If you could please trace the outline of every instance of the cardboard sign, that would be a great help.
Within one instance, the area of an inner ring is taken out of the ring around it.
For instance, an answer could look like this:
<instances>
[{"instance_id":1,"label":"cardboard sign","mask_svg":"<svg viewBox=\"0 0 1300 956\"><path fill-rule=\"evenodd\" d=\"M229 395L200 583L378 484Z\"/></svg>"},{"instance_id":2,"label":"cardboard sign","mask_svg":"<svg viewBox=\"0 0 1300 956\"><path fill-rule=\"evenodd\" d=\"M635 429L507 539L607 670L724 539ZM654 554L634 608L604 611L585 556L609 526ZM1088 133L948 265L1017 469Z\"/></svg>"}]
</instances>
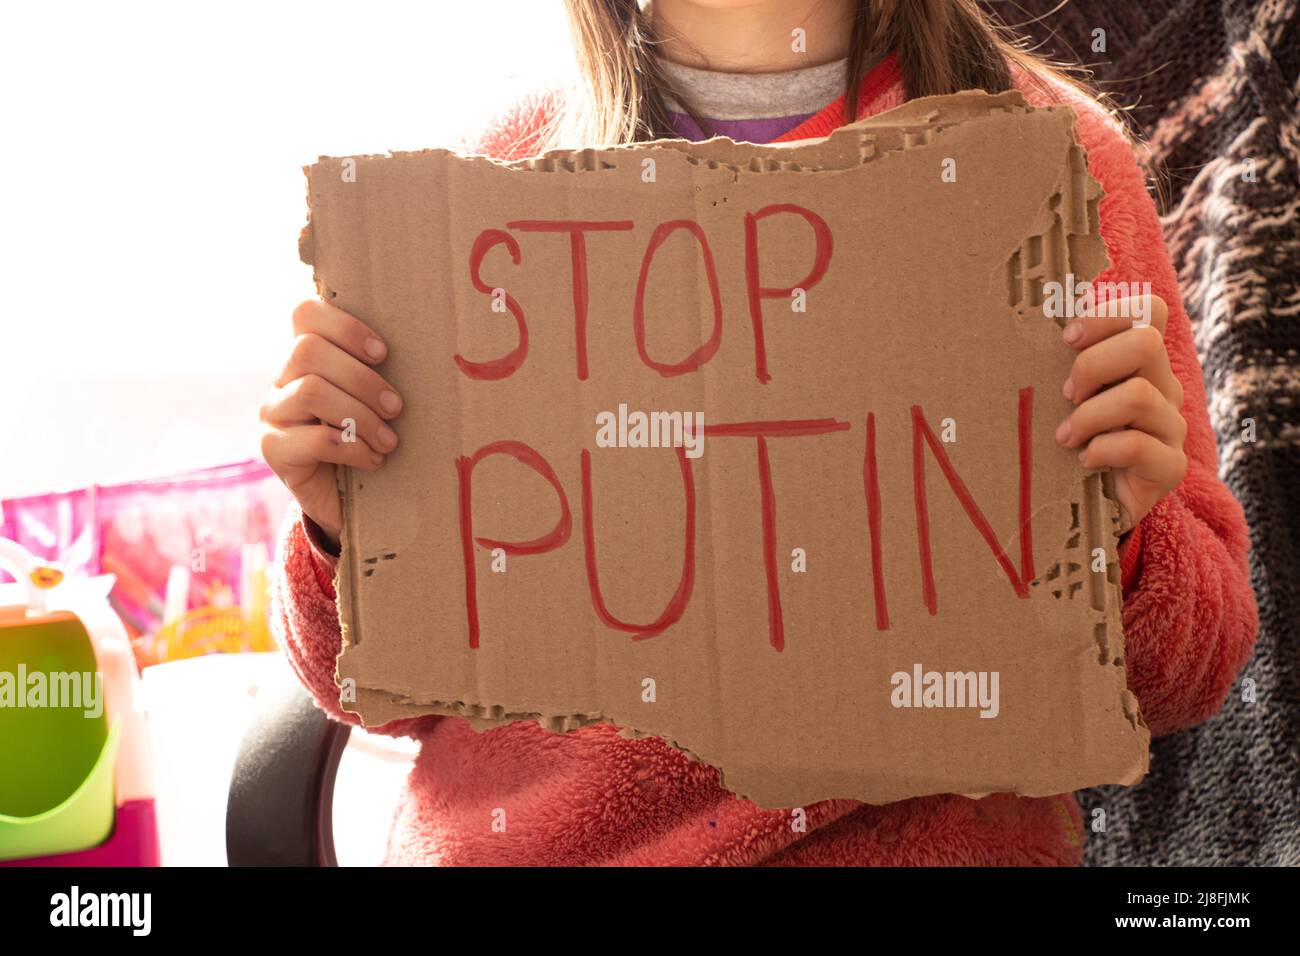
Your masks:
<instances>
[{"instance_id":1,"label":"cardboard sign","mask_svg":"<svg viewBox=\"0 0 1300 956\"><path fill-rule=\"evenodd\" d=\"M525 718L562 733L599 720L663 740L720 769L726 786L768 808L846 797L877 803L937 792L1049 794L1143 777L1149 736L1125 680L1115 539L1118 514L1103 474L1086 474L1052 434L1071 407L1060 392L1073 359L1051 310L1107 264L1096 218L1100 187L1089 175L1068 108L1029 109L1018 93L923 99L817 140L784 147L679 142L557 153L510 165L438 151L322 160L309 169L310 222L300 245L323 296L375 327L391 347L381 371L404 396L400 446L378 473L342 472L345 530L338 586L345 648L337 664L344 704L370 724L418 714L458 714L482 729Z\"/></svg>"}]
</instances>

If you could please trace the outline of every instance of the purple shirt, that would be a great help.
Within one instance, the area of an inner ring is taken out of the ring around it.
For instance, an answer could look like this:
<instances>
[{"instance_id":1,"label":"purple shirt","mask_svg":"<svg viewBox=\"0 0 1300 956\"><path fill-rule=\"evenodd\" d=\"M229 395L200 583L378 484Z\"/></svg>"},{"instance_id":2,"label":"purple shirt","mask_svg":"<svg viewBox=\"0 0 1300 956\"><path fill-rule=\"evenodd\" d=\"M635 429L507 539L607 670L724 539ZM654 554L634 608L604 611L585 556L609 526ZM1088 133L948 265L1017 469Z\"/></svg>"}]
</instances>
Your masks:
<instances>
[{"instance_id":1,"label":"purple shirt","mask_svg":"<svg viewBox=\"0 0 1300 956\"><path fill-rule=\"evenodd\" d=\"M805 113L786 117L728 120L709 120L713 135L724 136L738 142L748 142L758 144L770 143L801 124L815 114ZM669 112L669 117L676 132L685 139L697 141L707 138L697 125L687 114Z\"/></svg>"},{"instance_id":2,"label":"purple shirt","mask_svg":"<svg viewBox=\"0 0 1300 956\"><path fill-rule=\"evenodd\" d=\"M693 67L666 61L661 64L673 92L664 97L673 131L685 139L696 141L708 138L674 98L680 95L709 126L712 135L724 136L734 141L761 144L773 142L814 116L844 92L847 59L775 73L732 73Z\"/></svg>"}]
</instances>

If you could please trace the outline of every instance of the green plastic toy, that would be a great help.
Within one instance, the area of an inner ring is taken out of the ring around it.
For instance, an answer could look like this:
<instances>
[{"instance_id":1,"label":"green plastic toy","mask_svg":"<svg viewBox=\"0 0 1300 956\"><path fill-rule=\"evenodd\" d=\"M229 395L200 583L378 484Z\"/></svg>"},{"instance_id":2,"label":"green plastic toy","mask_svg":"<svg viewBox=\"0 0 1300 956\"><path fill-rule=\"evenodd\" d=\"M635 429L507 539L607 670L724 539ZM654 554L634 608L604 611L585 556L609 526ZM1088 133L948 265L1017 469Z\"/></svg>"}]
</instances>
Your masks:
<instances>
[{"instance_id":1,"label":"green plastic toy","mask_svg":"<svg viewBox=\"0 0 1300 956\"><path fill-rule=\"evenodd\" d=\"M91 638L81 620L70 611L45 611L39 593L58 583L62 575L53 567L13 561L13 554L0 554L0 563L13 574L32 596L30 603L0 607L0 860L46 856L86 849L102 843L112 831L115 812L114 773L118 735L116 726L110 729L103 683ZM13 594L16 587L7 584L5 594Z\"/></svg>"}]
</instances>

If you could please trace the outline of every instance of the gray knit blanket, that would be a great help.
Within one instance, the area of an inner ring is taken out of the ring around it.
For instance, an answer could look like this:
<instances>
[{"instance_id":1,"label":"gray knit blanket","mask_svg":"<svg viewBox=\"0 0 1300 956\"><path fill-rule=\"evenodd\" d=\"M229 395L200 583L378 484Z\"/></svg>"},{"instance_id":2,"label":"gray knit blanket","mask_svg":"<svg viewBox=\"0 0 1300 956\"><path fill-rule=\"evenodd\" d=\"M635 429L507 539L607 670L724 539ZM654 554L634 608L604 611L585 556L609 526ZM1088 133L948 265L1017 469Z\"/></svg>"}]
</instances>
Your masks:
<instances>
[{"instance_id":1,"label":"gray knit blanket","mask_svg":"<svg viewBox=\"0 0 1300 956\"><path fill-rule=\"evenodd\" d=\"M1193 328L1220 450L1220 474L1244 506L1252 541L1252 580L1259 602L1261 630L1256 652L1218 716L1200 727L1154 741L1150 775L1136 788L1099 787L1079 794L1086 822L1105 822L1089 836L1087 860L1090 865L1300 865L1300 522L1293 504L1300 496L1300 32L1299 0L1186 0L1179 2L1117 0L1017 0L985 4L1005 21L1038 41L1040 52L1091 66L1095 81L1130 113L1150 149L1152 169L1163 179L1163 224Z\"/></svg>"}]
</instances>

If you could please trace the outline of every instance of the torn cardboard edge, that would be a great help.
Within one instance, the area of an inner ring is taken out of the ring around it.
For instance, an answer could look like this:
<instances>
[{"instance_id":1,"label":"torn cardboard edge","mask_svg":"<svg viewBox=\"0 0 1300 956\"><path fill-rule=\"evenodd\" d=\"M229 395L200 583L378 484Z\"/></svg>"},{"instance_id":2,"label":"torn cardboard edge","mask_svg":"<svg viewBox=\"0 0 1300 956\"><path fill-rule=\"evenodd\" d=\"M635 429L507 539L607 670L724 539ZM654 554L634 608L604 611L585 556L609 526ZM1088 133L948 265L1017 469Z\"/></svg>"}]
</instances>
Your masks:
<instances>
[{"instance_id":1,"label":"torn cardboard edge","mask_svg":"<svg viewBox=\"0 0 1300 956\"><path fill-rule=\"evenodd\" d=\"M458 158L457 162L489 164L522 175L541 173L599 174L605 166L602 156L668 150L681 153L694 165L730 171L736 180L775 172L810 174L851 170L919 146L940 142L948 129L997 113L1034 113L1020 93L971 93L912 101L894 110L839 129L823 139L768 146L741 145L720 137L701 143L673 140L604 149L556 150L535 158L504 163L487 157ZM1123 637L1120 622L1121 597L1116 543L1119 517L1107 474L1082 475L1075 499L1075 524L1058 561L1033 582L1067 598L1084 593L1097 618L1093 630L1098 666L1123 668ZM1071 240L1089 234L1100 248L1097 207L1101 187L1088 173L1084 151L1076 142L1070 153L1070 174L1052 200L1060 204L1048 233L1026 237L1005 270L1010 307L1021 318L1042 305L1041 285L1067 261L1074 275L1092 279L1106 267L1105 252ZM692 758L718 767L726 784L727 770L672 735L635 730L600 713L566 713L517 710L485 700L421 700L377 686L357 685L354 709L369 727L412 716L439 715L464 717L478 731L530 719L550 731L567 732L593 723L614 722L626 737L657 736ZM358 476L345 467L339 477L345 528L336 582L343 639L341 661L361 638L353 599L362 586L355 533ZM1079 783L1137 783L1146 772L1148 732L1132 693L1121 686L1118 705L1141 741L1141 760L1124 779ZM314 265L316 248L311 221L299 237L302 261ZM1104 547L1108 566L1105 575L1089 573L1092 549ZM387 157L453 157L444 149L391 154ZM1041 797L1071 788L1054 787L1044 790L1015 788L1012 792ZM327 279L316 276L322 297L333 298ZM1068 106L1046 108L1074 116Z\"/></svg>"}]
</instances>

